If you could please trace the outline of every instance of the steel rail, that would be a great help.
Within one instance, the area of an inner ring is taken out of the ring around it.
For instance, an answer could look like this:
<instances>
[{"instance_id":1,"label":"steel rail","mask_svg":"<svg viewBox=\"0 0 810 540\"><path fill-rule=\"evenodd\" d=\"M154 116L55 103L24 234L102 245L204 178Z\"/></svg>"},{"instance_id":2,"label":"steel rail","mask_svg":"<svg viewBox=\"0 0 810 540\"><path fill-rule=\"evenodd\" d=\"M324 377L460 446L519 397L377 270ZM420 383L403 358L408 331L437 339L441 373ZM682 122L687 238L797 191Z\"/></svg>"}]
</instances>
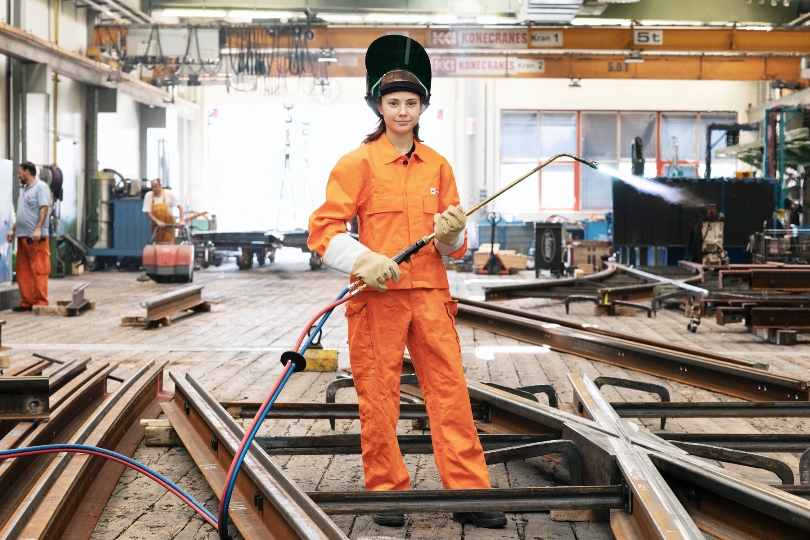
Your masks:
<instances>
[{"instance_id":1,"label":"steel rail","mask_svg":"<svg viewBox=\"0 0 810 540\"><path fill-rule=\"evenodd\" d=\"M289 538L343 540L348 539L340 529L254 442L251 446L237 480L230 514L238 530L246 540L273 538ZM170 373L175 385L175 400L160 405L194 460L199 465L205 479L216 493L220 492L235 452L245 432L215 400L188 374L183 378Z\"/></svg>"},{"instance_id":2,"label":"steel rail","mask_svg":"<svg viewBox=\"0 0 810 540\"><path fill-rule=\"evenodd\" d=\"M675 444L679 442L703 444L751 452L803 452L810 447L810 434L733 434L653 432L656 436Z\"/></svg>"},{"instance_id":3,"label":"steel rail","mask_svg":"<svg viewBox=\"0 0 810 540\"><path fill-rule=\"evenodd\" d=\"M87 460L75 459L73 454L61 454L52 461L45 472L36 482L12 516L0 531L0 540L10 540L24 534L26 538L39 538L41 534L48 535L48 528L55 524L57 514L64 520L65 515L58 511L62 508L69 507L79 501L68 498L64 506L60 506L63 494L51 498L51 488L62 488L63 473L70 472L75 463L81 463ZM143 385L142 377L155 367L153 360L142 367L117 389L106 397L100 405L70 438L68 442L72 444L83 444L97 440L99 427L105 427L108 415L118 412L122 407L126 410L138 395L136 390ZM98 375L106 388L106 372Z\"/></svg>"},{"instance_id":4,"label":"steel rail","mask_svg":"<svg viewBox=\"0 0 810 540\"><path fill-rule=\"evenodd\" d=\"M53 362L45 360L24 366L17 366L6 371L4 374L0 375L0 378L9 377L34 376L38 376L42 374L44 370L48 368Z\"/></svg>"},{"instance_id":5,"label":"steel rail","mask_svg":"<svg viewBox=\"0 0 810 540\"><path fill-rule=\"evenodd\" d=\"M692 285L689 281L692 280L699 281L699 276L685 280L675 280L640 270L636 268L626 266L621 264L611 262L606 264L616 266L619 270L649 282L660 284L665 284L673 286L683 290L694 298L699 299L709 294L709 290Z\"/></svg>"},{"instance_id":6,"label":"steel rail","mask_svg":"<svg viewBox=\"0 0 810 540\"><path fill-rule=\"evenodd\" d=\"M610 338L551 324L544 324L525 317L502 313L470 305L460 304L456 318L457 323L481 329L537 345L545 345L556 351L567 353L676 381L752 401L772 401L779 399L809 401L808 381L785 374L770 372L658 349L622 340Z\"/></svg>"},{"instance_id":7,"label":"steel rail","mask_svg":"<svg viewBox=\"0 0 810 540\"><path fill-rule=\"evenodd\" d=\"M341 419L356 420L360 418L358 404L312 403L275 403L264 418L269 419L328 419L332 420ZM257 413L261 403L255 402L222 402L221 406L225 408L231 416L239 418L253 418ZM400 419L411 420L422 420L428 418L425 404L400 404ZM486 419L488 412L485 407L473 405L472 412L475 419Z\"/></svg>"},{"instance_id":8,"label":"steel rail","mask_svg":"<svg viewBox=\"0 0 810 540\"><path fill-rule=\"evenodd\" d=\"M627 402L611 403L612 407L621 418L774 418L803 418L810 417L810 402L794 401L784 402L665 402L631 403Z\"/></svg>"},{"instance_id":9,"label":"steel rail","mask_svg":"<svg viewBox=\"0 0 810 540\"><path fill-rule=\"evenodd\" d=\"M0 451L52 443L69 439L71 434L87 418L103 399L106 386L106 375L117 366L104 363L94 366L87 372L77 377L50 397L51 415L47 423L40 421L25 421L17 423L0 441ZM32 459L3 460L0 464L0 523L7 522L26 496L31 488L52 461L53 456L39 456Z\"/></svg>"},{"instance_id":10,"label":"steel rail","mask_svg":"<svg viewBox=\"0 0 810 540\"><path fill-rule=\"evenodd\" d=\"M466 305L480 308L486 310L515 316L553 325L557 325L590 334L628 341L638 344L646 345L674 353L687 355L710 360L715 360L726 363L767 370L769 366L766 362L739 359L709 351L702 351L665 342L646 338L639 336L617 332L579 323L566 319L551 317L524 310L508 308L501 305L474 301L458 297L452 297L461 305Z\"/></svg>"},{"instance_id":11,"label":"steel rail","mask_svg":"<svg viewBox=\"0 0 810 540\"><path fill-rule=\"evenodd\" d=\"M609 439L616 457L616 462L631 493L632 505L629 512L611 511L611 526L618 539L632 533L633 538L639 534L646 539L675 539L704 540L703 536L682 505L671 491L646 454L638 449L621 421L602 396L598 389L586 375L580 378L569 373L569 379L574 388L576 403L582 405L582 413L594 420L604 427L610 426L616 436Z\"/></svg>"},{"instance_id":12,"label":"steel rail","mask_svg":"<svg viewBox=\"0 0 810 540\"><path fill-rule=\"evenodd\" d=\"M435 513L496 511L509 512L541 512L553 510L598 510L625 509L627 502L622 486L572 486L568 487L542 487L515 489L435 490L336 492L323 491L309 492L308 496L328 514L421 513Z\"/></svg>"},{"instance_id":13,"label":"steel rail","mask_svg":"<svg viewBox=\"0 0 810 540\"><path fill-rule=\"evenodd\" d=\"M174 291L150 298L141 302L140 305L147 310L146 318L151 321L154 321L169 317L176 312L191 309L204 303L202 299L202 292L203 286L189 286Z\"/></svg>"},{"instance_id":14,"label":"steel rail","mask_svg":"<svg viewBox=\"0 0 810 540\"><path fill-rule=\"evenodd\" d=\"M580 285L586 285L581 289L588 290L596 290L598 287L597 283L610 278L615 274L616 270L615 266L608 266L607 268L598 272L579 278L570 278L533 282L525 284L519 284L489 287L484 287L486 300L497 300L513 298L517 298L534 297L533 293L568 287L580 288Z\"/></svg>"}]
</instances>

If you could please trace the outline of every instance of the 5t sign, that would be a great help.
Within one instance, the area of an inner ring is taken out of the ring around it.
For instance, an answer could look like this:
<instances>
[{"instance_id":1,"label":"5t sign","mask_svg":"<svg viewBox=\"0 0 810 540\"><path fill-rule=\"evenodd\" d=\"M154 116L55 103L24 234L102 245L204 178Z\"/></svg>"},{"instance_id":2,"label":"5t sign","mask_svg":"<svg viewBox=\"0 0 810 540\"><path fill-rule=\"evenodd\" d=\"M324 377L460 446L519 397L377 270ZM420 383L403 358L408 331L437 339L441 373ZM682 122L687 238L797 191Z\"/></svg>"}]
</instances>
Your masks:
<instances>
[{"instance_id":1,"label":"5t sign","mask_svg":"<svg viewBox=\"0 0 810 540\"><path fill-rule=\"evenodd\" d=\"M634 44L644 46L659 46L663 45L664 30L634 30Z\"/></svg>"}]
</instances>

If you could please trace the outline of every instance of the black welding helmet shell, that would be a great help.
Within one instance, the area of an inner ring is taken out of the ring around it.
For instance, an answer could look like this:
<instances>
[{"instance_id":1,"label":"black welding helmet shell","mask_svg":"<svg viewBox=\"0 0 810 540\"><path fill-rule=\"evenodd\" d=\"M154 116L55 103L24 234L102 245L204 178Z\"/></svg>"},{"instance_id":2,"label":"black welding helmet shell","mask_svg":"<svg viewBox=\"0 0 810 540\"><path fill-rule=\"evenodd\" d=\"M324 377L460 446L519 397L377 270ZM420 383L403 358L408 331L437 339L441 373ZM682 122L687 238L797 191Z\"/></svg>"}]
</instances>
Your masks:
<instances>
[{"instance_id":1,"label":"black welding helmet shell","mask_svg":"<svg viewBox=\"0 0 810 540\"><path fill-rule=\"evenodd\" d=\"M422 99L422 112L426 109L429 103L432 74L430 60L424 48L416 41L408 37L399 35L386 35L375 40L368 48L365 59L366 73L366 86L367 92L365 98L368 105L378 117L382 117L377 108L376 101L386 94L399 91L406 91L416 93ZM419 83L407 81L393 81L383 85L381 80L387 73L401 70L408 71L418 79Z\"/></svg>"}]
</instances>

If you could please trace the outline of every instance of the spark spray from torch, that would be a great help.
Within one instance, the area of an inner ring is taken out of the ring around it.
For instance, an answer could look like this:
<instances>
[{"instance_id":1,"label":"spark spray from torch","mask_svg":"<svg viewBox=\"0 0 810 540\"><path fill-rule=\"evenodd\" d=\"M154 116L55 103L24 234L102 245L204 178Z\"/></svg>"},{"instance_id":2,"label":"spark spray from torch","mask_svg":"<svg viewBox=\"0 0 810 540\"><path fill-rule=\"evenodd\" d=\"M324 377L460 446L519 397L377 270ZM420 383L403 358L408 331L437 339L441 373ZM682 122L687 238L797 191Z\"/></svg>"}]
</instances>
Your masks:
<instances>
[{"instance_id":1,"label":"spark spray from torch","mask_svg":"<svg viewBox=\"0 0 810 540\"><path fill-rule=\"evenodd\" d=\"M613 177L629 185L642 192L659 197L670 203L682 206L699 208L706 205L706 203L690 194L687 190L670 186L631 174L618 171L602 164L597 166L597 170Z\"/></svg>"}]
</instances>

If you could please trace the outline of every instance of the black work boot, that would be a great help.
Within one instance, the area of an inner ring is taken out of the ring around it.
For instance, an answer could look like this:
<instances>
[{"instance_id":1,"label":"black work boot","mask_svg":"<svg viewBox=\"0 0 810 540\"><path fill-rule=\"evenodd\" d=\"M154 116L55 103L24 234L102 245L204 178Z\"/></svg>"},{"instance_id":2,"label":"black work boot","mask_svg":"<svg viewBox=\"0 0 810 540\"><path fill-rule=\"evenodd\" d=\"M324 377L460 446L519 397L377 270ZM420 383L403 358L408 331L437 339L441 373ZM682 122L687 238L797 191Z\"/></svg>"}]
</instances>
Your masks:
<instances>
[{"instance_id":1,"label":"black work boot","mask_svg":"<svg viewBox=\"0 0 810 540\"><path fill-rule=\"evenodd\" d=\"M374 523L381 526L392 527L403 527L405 523L405 518L404 514L375 514L372 519Z\"/></svg>"},{"instance_id":2,"label":"black work boot","mask_svg":"<svg viewBox=\"0 0 810 540\"><path fill-rule=\"evenodd\" d=\"M507 524L507 519L504 513L500 512L459 512L452 515L452 520L464 524L472 524L480 528L487 528L491 529L498 528L504 528Z\"/></svg>"}]
</instances>

